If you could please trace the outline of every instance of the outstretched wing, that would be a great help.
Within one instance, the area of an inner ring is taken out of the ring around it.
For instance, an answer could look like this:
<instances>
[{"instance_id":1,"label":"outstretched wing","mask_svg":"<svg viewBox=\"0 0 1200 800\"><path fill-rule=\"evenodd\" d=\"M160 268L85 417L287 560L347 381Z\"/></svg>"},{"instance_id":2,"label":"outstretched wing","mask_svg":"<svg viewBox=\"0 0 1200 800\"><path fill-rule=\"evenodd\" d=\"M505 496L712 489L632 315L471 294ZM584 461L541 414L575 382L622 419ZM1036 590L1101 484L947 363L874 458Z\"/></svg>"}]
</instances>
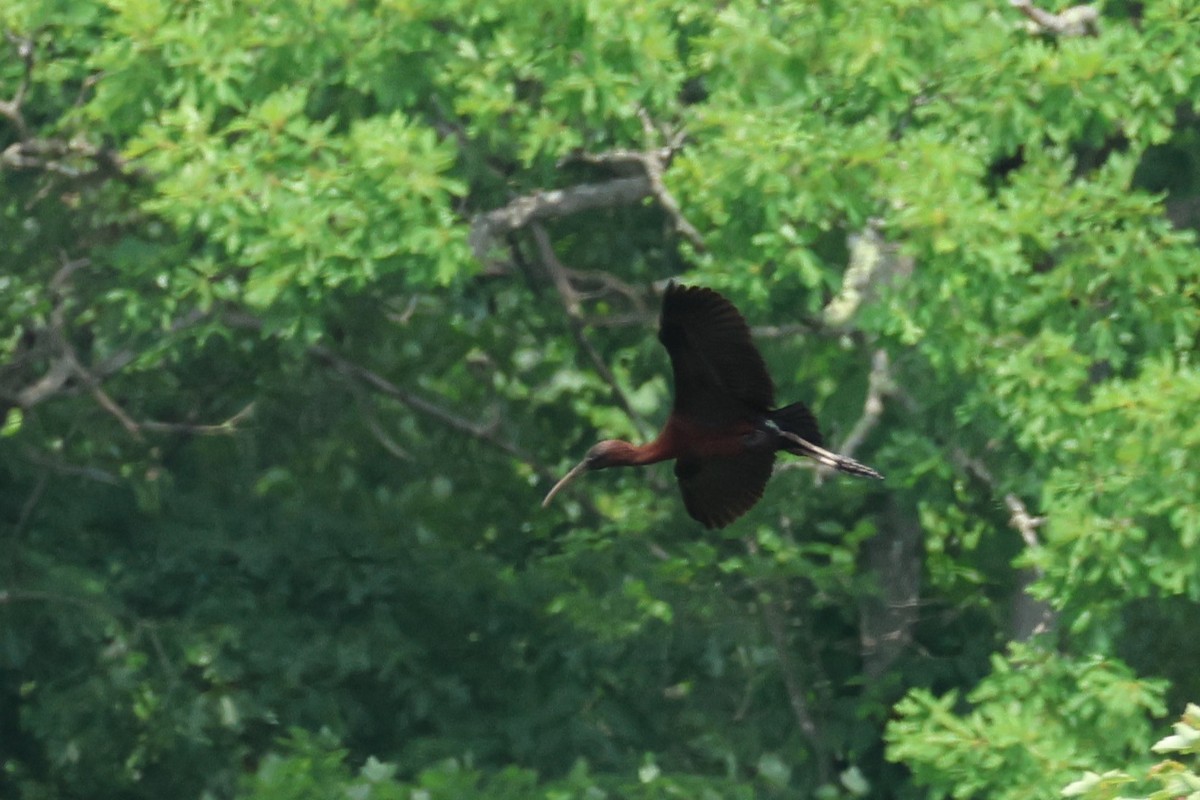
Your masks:
<instances>
[{"instance_id":1,"label":"outstretched wing","mask_svg":"<svg viewBox=\"0 0 1200 800\"><path fill-rule=\"evenodd\" d=\"M765 413L773 406L774 386L761 356L753 344L747 324L735 307L717 292L701 287L686 287L671 283L665 292L660 322L659 338L670 355L674 377L674 413L687 416L698 424L717 428L745 419L749 415Z\"/></svg>"},{"instance_id":2,"label":"outstretched wing","mask_svg":"<svg viewBox=\"0 0 1200 800\"><path fill-rule=\"evenodd\" d=\"M676 460L675 472L688 514L708 528L721 528L734 521L758 502L772 473L774 452L754 451L731 457Z\"/></svg>"}]
</instances>

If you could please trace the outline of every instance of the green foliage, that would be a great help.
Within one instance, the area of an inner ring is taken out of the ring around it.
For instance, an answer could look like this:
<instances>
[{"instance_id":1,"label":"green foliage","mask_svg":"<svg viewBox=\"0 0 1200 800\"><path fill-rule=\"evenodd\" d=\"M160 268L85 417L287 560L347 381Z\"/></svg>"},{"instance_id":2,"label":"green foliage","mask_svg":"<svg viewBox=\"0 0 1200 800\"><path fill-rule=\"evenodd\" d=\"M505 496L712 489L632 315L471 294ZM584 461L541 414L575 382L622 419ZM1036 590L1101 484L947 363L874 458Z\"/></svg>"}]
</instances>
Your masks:
<instances>
[{"instance_id":1,"label":"green foliage","mask_svg":"<svg viewBox=\"0 0 1200 800\"><path fill-rule=\"evenodd\" d=\"M1198 287L1200 12L1191 0L1104 3L1097 37L1035 35L1006 3L523 0L209 3L10 0L0 10L0 521L0 797L786 797L1045 796L1126 791L1192 793L1189 751L1147 773L1142 764L1156 719L1200 690L1190 638L1200 599ZM754 326L784 402L809 402L833 445L865 431L856 454L889 476L876 485L781 468L758 506L726 531L703 533L683 514L668 466L591 475L547 511L537 507L550 479L600 437L646 437L670 407L669 367L653 332L657 285L671 276L726 291ZM704 241L700 248L661 195L524 221L483 241L480 216L643 173L635 158L672 143L662 182ZM848 294L855 246L876 233L880 272ZM1032 593L1054 611L1052 629L1031 642L1019 619ZM858 427L871 387L882 390L880 416ZM1197 729L1190 710L1175 737Z\"/></svg>"},{"instance_id":2,"label":"green foliage","mask_svg":"<svg viewBox=\"0 0 1200 800\"><path fill-rule=\"evenodd\" d=\"M964 711L954 690L938 698L923 690L913 691L895 707L900 717L888 727L889 757L909 765L918 783L928 786L932 797L1050 797L1077 772L1129 756L1149 735L1146 713L1162 715L1162 683L1138 679L1122 663L1096 658L1076 661L1026 646L1014 646L1007 656L993 656L991 673L966 696L970 711Z\"/></svg>"},{"instance_id":3,"label":"green foliage","mask_svg":"<svg viewBox=\"0 0 1200 800\"><path fill-rule=\"evenodd\" d=\"M1135 798L1127 793L1133 786L1142 786L1135 800L1174 800L1178 798L1192 799L1200 795L1200 706L1189 704L1182 717L1174 726L1174 733L1158 741L1152 748L1155 753L1172 756L1144 770L1138 770L1138 777L1118 770L1110 770L1100 774L1092 772L1066 786L1062 792L1063 796L1100 800L1111 800L1118 797Z\"/></svg>"}]
</instances>

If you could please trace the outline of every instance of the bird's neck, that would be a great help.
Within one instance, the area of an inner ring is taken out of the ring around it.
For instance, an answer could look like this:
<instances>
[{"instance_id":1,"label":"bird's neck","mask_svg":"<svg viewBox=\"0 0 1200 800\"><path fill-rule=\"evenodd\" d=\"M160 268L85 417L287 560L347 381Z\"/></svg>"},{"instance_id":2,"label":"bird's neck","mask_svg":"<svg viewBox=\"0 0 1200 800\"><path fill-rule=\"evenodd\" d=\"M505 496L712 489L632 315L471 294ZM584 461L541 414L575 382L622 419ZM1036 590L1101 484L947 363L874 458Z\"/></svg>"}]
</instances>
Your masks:
<instances>
[{"instance_id":1,"label":"bird's neck","mask_svg":"<svg viewBox=\"0 0 1200 800\"><path fill-rule=\"evenodd\" d=\"M620 461L623 465L638 466L661 462L675 457L674 449L669 436L664 432L654 440L646 444L638 446L625 442L620 442Z\"/></svg>"}]
</instances>

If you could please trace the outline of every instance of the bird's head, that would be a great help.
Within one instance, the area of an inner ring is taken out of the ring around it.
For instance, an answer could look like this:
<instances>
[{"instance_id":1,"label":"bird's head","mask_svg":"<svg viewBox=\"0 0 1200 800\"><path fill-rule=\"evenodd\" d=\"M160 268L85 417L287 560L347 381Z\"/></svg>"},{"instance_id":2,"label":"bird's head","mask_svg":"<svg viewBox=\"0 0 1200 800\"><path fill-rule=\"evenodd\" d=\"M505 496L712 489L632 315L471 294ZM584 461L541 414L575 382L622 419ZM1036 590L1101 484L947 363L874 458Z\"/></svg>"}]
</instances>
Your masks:
<instances>
[{"instance_id":1,"label":"bird's head","mask_svg":"<svg viewBox=\"0 0 1200 800\"><path fill-rule=\"evenodd\" d=\"M586 472L624 465L629 463L630 454L633 448L629 443L618 440L605 440L596 444L586 453L584 458L553 486L543 501L543 508L548 506L555 495L578 476Z\"/></svg>"}]
</instances>

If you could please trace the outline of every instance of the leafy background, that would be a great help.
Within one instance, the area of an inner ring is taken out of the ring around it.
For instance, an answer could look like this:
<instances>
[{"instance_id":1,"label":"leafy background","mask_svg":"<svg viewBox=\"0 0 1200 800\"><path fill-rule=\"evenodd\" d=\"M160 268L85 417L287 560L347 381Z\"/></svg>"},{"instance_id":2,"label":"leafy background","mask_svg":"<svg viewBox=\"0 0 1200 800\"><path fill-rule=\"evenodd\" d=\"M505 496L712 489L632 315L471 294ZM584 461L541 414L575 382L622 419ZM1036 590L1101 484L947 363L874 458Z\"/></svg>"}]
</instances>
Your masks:
<instances>
[{"instance_id":1,"label":"leafy background","mask_svg":"<svg viewBox=\"0 0 1200 800\"><path fill-rule=\"evenodd\" d=\"M1199 264L1194 233L1200 223L1200 10L1189 0L1100 3L1091 36L1037 26L1023 3L815 2L292 0L221 2L11 0L1 8L0 111L0 417L0 795L7 797L403 798L932 797L1182 796L1195 791L1199 649L1194 633L1200 602ZM830 439L889 476L880 486L782 467L758 507L728 530L706 533L685 516L666 467L592 475L545 512L537 506L550 481L599 437L648 437L669 408L669 369L654 334L658 290L671 277L726 292L750 320L784 399L810 402Z\"/></svg>"}]
</instances>

